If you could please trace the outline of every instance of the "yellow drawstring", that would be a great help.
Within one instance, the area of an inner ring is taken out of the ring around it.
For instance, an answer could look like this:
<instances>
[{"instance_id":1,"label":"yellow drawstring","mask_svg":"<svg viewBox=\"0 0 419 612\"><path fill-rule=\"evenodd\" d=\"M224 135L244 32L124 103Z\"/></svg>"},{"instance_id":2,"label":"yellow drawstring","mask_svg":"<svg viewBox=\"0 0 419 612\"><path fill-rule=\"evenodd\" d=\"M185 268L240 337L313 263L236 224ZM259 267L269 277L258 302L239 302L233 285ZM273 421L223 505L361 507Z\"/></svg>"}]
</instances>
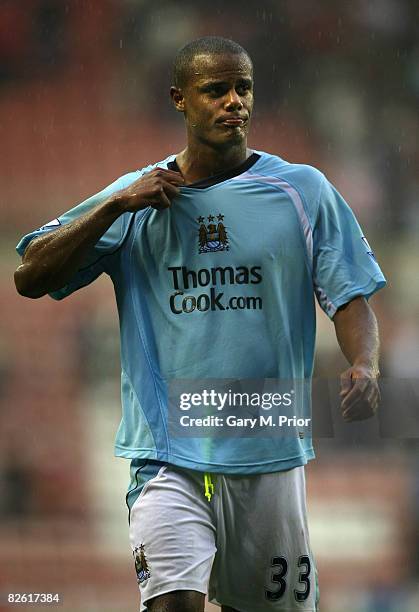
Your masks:
<instances>
[{"instance_id":1,"label":"yellow drawstring","mask_svg":"<svg viewBox=\"0 0 419 612\"><path fill-rule=\"evenodd\" d=\"M212 477L210 473L205 473L204 475L204 479L205 495L210 503L211 499L211 498L214 493L214 485L212 481Z\"/></svg>"}]
</instances>

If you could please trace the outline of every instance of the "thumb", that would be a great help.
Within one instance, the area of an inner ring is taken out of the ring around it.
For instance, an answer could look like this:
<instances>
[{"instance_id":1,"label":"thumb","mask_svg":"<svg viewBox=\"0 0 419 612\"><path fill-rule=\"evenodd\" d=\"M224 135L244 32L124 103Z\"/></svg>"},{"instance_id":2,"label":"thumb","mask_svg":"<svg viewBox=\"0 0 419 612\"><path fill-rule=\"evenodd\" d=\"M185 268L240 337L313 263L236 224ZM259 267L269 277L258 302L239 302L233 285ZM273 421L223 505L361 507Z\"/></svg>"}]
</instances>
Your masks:
<instances>
[{"instance_id":1,"label":"thumb","mask_svg":"<svg viewBox=\"0 0 419 612\"><path fill-rule=\"evenodd\" d=\"M349 369L342 373L340 377L341 384L341 388L340 395L342 397L346 396L348 394L352 387L352 373L351 369Z\"/></svg>"}]
</instances>

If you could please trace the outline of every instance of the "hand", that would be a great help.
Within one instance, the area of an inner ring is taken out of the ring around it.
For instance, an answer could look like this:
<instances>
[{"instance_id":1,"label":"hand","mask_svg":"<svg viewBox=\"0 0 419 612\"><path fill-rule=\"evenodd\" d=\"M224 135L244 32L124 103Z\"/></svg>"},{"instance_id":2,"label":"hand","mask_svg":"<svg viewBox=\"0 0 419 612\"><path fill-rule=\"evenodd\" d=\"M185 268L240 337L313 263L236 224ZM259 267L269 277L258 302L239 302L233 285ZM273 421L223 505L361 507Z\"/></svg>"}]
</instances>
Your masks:
<instances>
[{"instance_id":1,"label":"hand","mask_svg":"<svg viewBox=\"0 0 419 612\"><path fill-rule=\"evenodd\" d=\"M134 212L146 208L150 206L158 210L163 210L171 206L171 200L179 194L180 188L184 183L182 175L178 172L161 168L156 168L150 172L147 173L126 188L114 194L123 207L124 212Z\"/></svg>"},{"instance_id":2,"label":"hand","mask_svg":"<svg viewBox=\"0 0 419 612\"><path fill-rule=\"evenodd\" d=\"M380 399L380 393L377 380L378 372L367 366L355 365L350 368L341 374L341 386L340 397L342 398L341 405L342 413L344 421L349 422L368 419L375 415L377 410Z\"/></svg>"}]
</instances>

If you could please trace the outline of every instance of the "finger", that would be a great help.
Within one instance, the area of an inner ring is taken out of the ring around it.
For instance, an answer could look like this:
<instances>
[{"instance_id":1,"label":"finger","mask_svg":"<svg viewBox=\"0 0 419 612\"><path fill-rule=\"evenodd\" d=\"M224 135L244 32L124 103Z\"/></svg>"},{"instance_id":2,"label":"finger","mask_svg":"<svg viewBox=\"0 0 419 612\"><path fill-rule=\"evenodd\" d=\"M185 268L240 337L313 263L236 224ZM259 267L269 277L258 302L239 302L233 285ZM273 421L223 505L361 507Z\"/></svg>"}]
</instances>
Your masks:
<instances>
[{"instance_id":1,"label":"finger","mask_svg":"<svg viewBox=\"0 0 419 612\"><path fill-rule=\"evenodd\" d=\"M378 411L379 402L376 400L375 400L371 403L371 407L373 415L376 415Z\"/></svg>"},{"instance_id":2,"label":"finger","mask_svg":"<svg viewBox=\"0 0 419 612\"><path fill-rule=\"evenodd\" d=\"M345 420L349 419L352 420L358 420L363 418L367 418L373 414L371 405L366 401L362 399L355 403L354 403L343 411L342 415Z\"/></svg>"},{"instance_id":3,"label":"finger","mask_svg":"<svg viewBox=\"0 0 419 612\"><path fill-rule=\"evenodd\" d=\"M154 201L150 203L151 207L156 209L157 210L163 210L169 208L171 204L170 200L163 189L162 190L158 197L157 195L154 200Z\"/></svg>"},{"instance_id":4,"label":"finger","mask_svg":"<svg viewBox=\"0 0 419 612\"><path fill-rule=\"evenodd\" d=\"M344 420L347 421L362 420L370 418L375 415L374 405L364 399L360 399L359 401L355 403L344 411L342 415Z\"/></svg>"},{"instance_id":5,"label":"finger","mask_svg":"<svg viewBox=\"0 0 419 612\"><path fill-rule=\"evenodd\" d=\"M160 181L159 184L153 187L153 194L148 200L151 206L158 205L162 208L167 208L167 199L169 202L169 206L171 200L178 195L180 191L178 187L169 183L164 181ZM165 197L161 198L163 194Z\"/></svg>"},{"instance_id":6,"label":"finger","mask_svg":"<svg viewBox=\"0 0 419 612\"><path fill-rule=\"evenodd\" d=\"M346 409L352 404L358 401L362 398L366 396L369 384L369 379L352 379L353 386L349 393L344 397L341 404L342 410ZM341 396L343 395L341 392Z\"/></svg>"},{"instance_id":7,"label":"finger","mask_svg":"<svg viewBox=\"0 0 419 612\"><path fill-rule=\"evenodd\" d=\"M381 401L381 392L379 387L377 383L376 389L377 387L377 393L378 403L382 402Z\"/></svg>"},{"instance_id":8,"label":"finger","mask_svg":"<svg viewBox=\"0 0 419 612\"><path fill-rule=\"evenodd\" d=\"M367 386L364 393L365 402L371 406L373 412L375 412L379 402L380 398L380 394L378 385L376 380L372 379L369 379Z\"/></svg>"},{"instance_id":9,"label":"finger","mask_svg":"<svg viewBox=\"0 0 419 612\"><path fill-rule=\"evenodd\" d=\"M378 409L380 399L380 395L379 394L378 389L376 389L369 399L369 403L371 407L373 414L376 414Z\"/></svg>"},{"instance_id":10,"label":"finger","mask_svg":"<svg viewBox=\"0 0 419 612\"><path fill-rule=\"evenodd\" d=\"M374 388L369 389L367 395L366 395L368 403L371 405L378 403L378 389L373 387Z\"/></svg>"},{"instance_id":11,"label":"finger","mask_svg":"<svg viewBox=\"0 0 419 612\"><path fill-rule=\"evenodd\" d=\"M172 199L178 195L179 195L180 191L180 190L179 186L172 184L168 182L165 181L161 184L165 193L169 199Z\"/></svg>"},{"instance_id":12,"label":"finger","mask_svg":"<svg viewBox=\"0 0 419 612\"><path fill-rule=\"evenodd\" d=\"M184 183L186 181L181 173L182 172L173 171L169 170L168 172L167 170L167 176L174 180Z\"/></svg>"},{"instance_id":13,"label":"finger","mask_svg":"<svg viewBox=\"0 0 419 612\"><path fill-rule=\"evenodd\" d=\"M185 182L184 178L180 172L162 168L159 168L156 172L157 176L161 176L163 179L168 181L177 183L182 184Z\"/></svg>"},{"instance_id":14,"label":"finger","mask_svg":"<svg viewBox=\"0 0 419 612\"><path fill-rule=\"evenodd\" d=\"M148 173L133 182L127 189L127 193L136 193L139 188L143 191L147 191L149 189L155 189L160 183L169 185L175 185L180 187L185 184L183 177L178 173L166 170L167 174L162 170L156 174Z\"/></svg>"},{"instance_id":15,"label":"finger","mask_svg":"<svg viewBox=\"0 0 419 612\"><path fill-rule=\"evenodd\" d=\"M362 397L362 393L359 387L355 386L349 391L349 393L345 396L344 396L341 402L341 406L342 410L343 411L347 409L358 401Z\"/></svg>"},{"instance_id":16,"label":"finger","mask_svg":"<svg viewBox=\"0 0 419 612\"><path fill-rule=\"evenodd\" d=\"M340 379L341 383L341 387L340 396L345 396L351 390L352 386L352 380L351 373L347 371L343 373L342 372Z\"/></svg>"},{"instance_id":17,"label":"finger","mask_svg":"<svg viewBox=\"0 0 419 612\"><path fill-rule=\"evenodd\" d=\"M164 176L164 180L174 185L178 185L181 186L185 184L185 181L181 174L177 175L179 176L168 175L170 176Z\"/></svg>"}]
</instances>

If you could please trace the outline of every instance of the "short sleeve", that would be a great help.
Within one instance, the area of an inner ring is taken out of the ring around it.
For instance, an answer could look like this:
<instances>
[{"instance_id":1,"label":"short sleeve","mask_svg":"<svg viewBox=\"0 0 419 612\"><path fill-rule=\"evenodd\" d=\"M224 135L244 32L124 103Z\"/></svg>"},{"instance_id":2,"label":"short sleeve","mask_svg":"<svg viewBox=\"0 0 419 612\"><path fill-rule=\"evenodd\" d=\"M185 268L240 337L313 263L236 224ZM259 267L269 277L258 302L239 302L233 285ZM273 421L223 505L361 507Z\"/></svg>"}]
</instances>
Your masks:
<instances>
[{"instance_id":1,"label":"short sleeve","mask_svg":"<svg viewBox=\"0 0 419 612\"><path fill-rule=\"evenodd\" d=\"M378 290L385 286L386 281L371 249L351 209L333 185L323 177L323 183L321 188L317 213L313 229L313 278L315 292L320 305L329 317L333 318L338 308L358 296L363 296L367 299Z\"/></svg>"},{"instance_id":2,"label":"short sleeve","mask_svg":"<svg viewBox=\"0 0 419 612\"><path fill-rule=\"evenodd\" d=\"M60 300L69 295L78 289L92 283L104 270L104 258L119 249L126 238L133 213L127 213L120 216L103 235L88 255L77 273L66 286L57 291L50 294L54 299ZM21 239L16 248L17 252L22 256L30 242L35 238L44 234L55 230L60 226L70 223L88 212L107 198L113 193L126 187L141 176L141 172L132 172L121 177L104 189L40 228L27 234Z\"/></svg>"}]
</instances>

